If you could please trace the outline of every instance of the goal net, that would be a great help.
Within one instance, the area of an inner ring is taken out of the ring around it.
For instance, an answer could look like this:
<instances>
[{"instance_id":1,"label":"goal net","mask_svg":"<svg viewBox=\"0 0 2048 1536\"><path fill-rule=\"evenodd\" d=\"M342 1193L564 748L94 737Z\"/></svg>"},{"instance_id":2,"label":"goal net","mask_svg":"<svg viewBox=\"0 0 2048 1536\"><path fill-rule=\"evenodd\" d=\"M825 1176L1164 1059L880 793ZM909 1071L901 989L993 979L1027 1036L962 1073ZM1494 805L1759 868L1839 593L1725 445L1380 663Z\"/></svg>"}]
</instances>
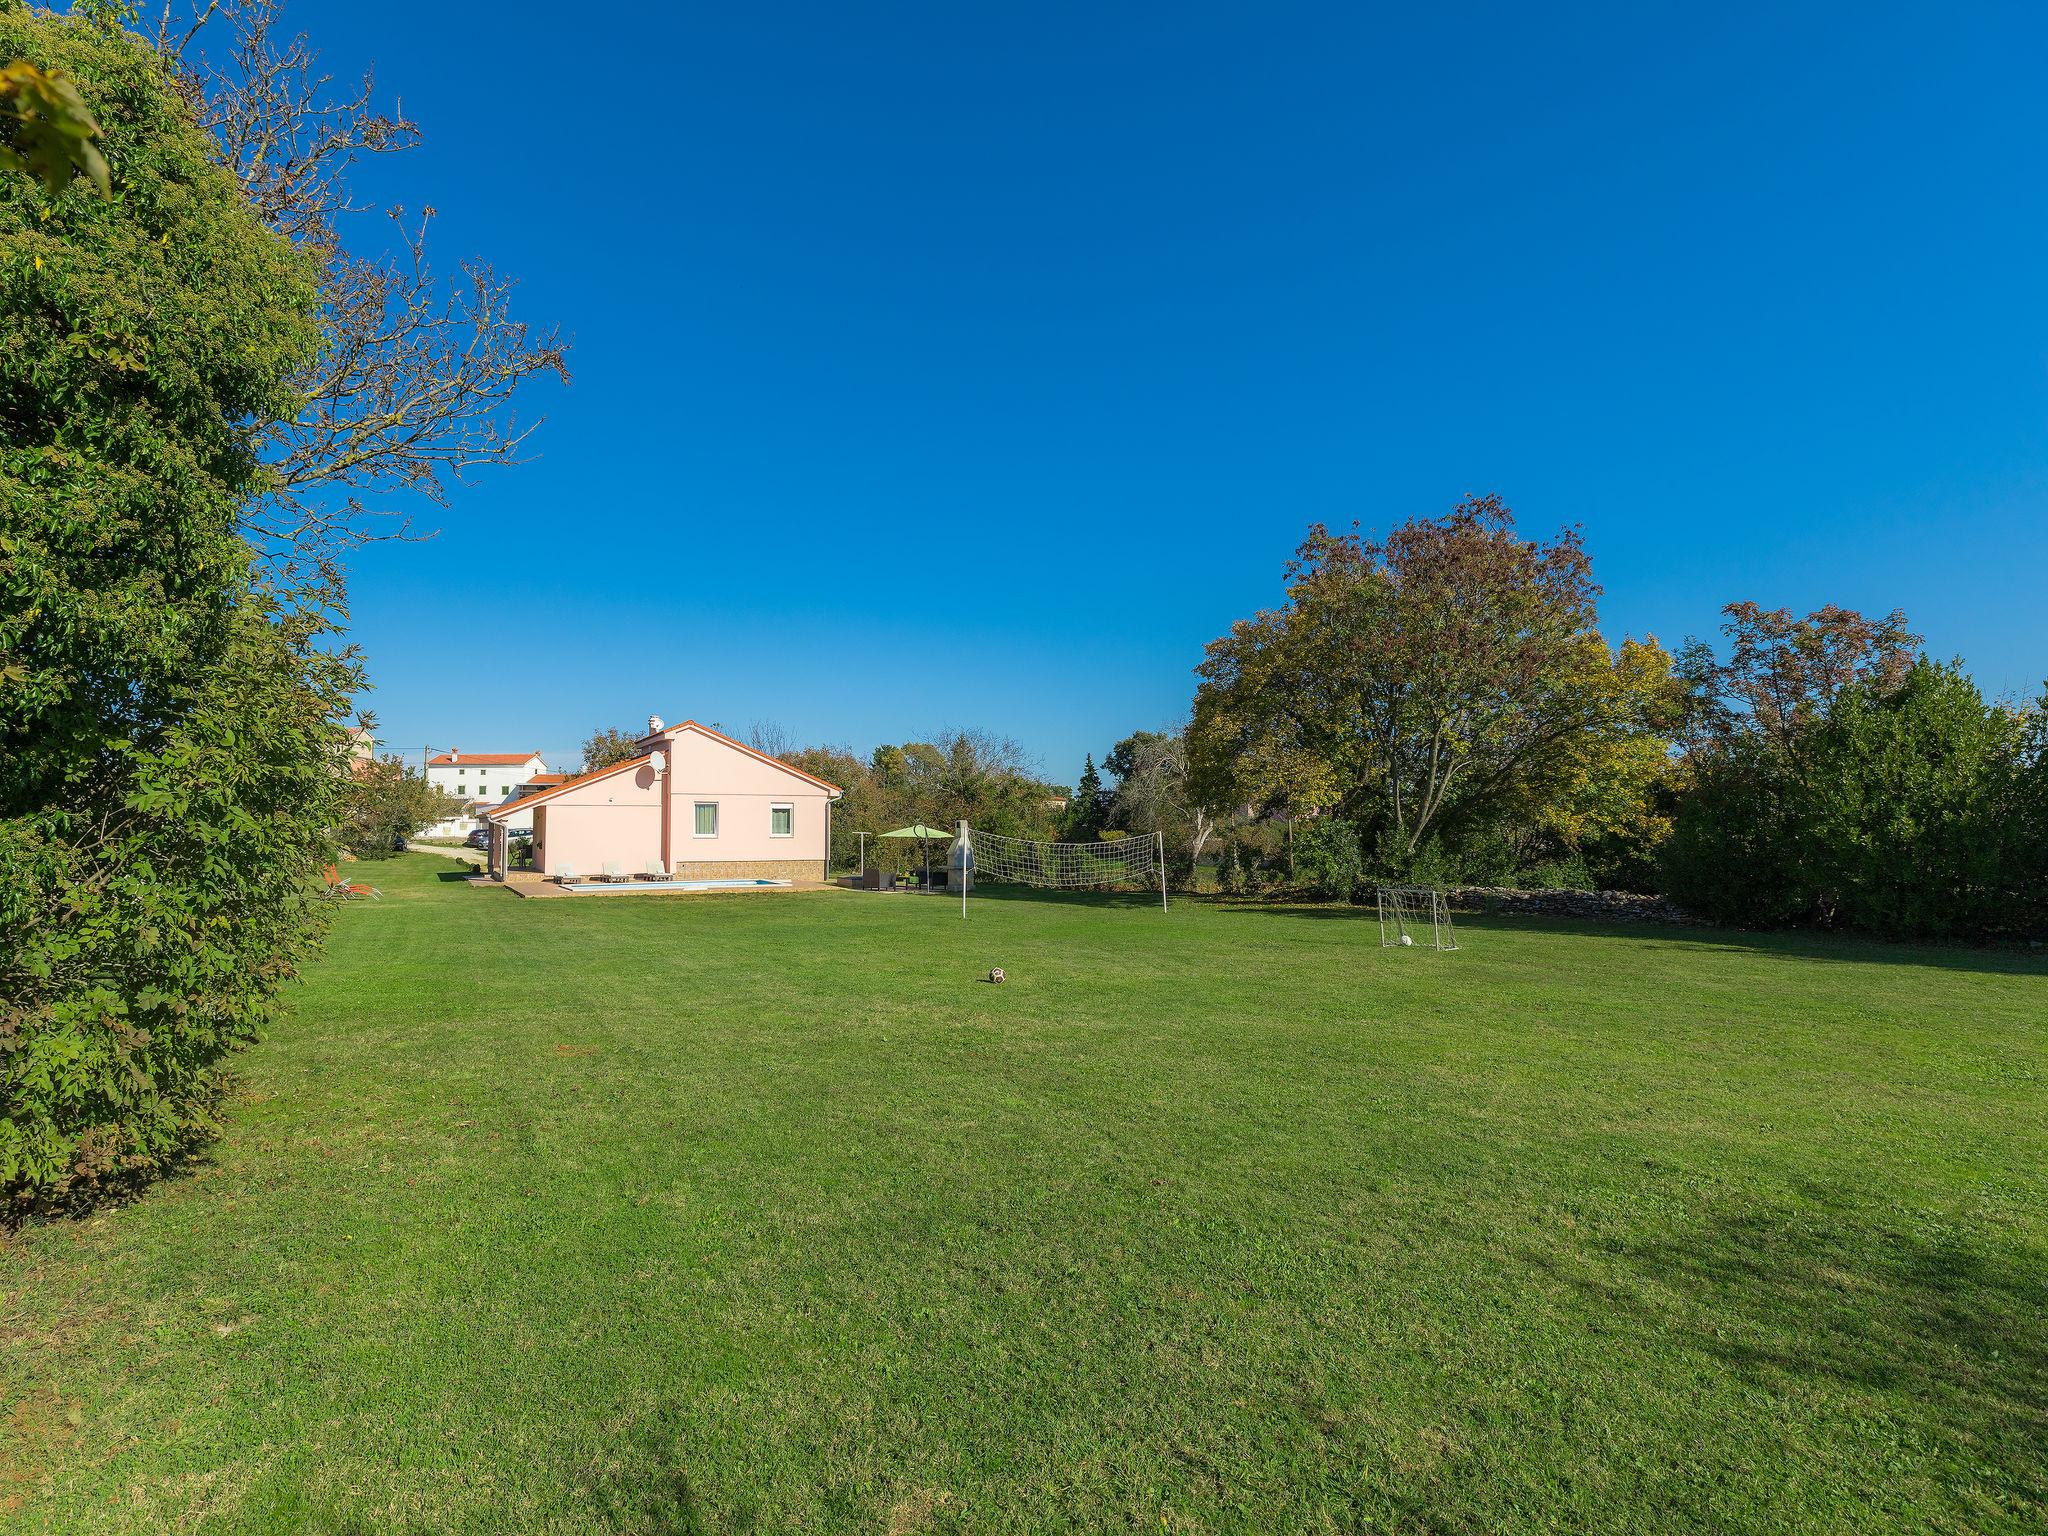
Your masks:
<instances>
[{"instance_id":1,"label":"goal net","mask_svg":"<svg viewBox=\"0 0 2048 1536\"><path fill-rule=\"evenodd\" d=\"M1406 886L1381 886L1376 890L1381 947L1420 947L1452 952L1459 948L1446 896L1434 888Z\"/></svg>"},{"instance_id":2,"label":"goal net","mask_svg":"<svg viewBox=\"0 0 2048 1536\"><path fill-rule=\"evenodd\" d=\"M955 868L964 868L973 880L1004 881L1054 889L1103 889L1137 884L1149 888L1157 884L1164 908L1167 900L1162 834L1157 832L1095 842L1075 843L1035 840L987 832L962 823L953 856Z\"/></svg>"}]
</instances>

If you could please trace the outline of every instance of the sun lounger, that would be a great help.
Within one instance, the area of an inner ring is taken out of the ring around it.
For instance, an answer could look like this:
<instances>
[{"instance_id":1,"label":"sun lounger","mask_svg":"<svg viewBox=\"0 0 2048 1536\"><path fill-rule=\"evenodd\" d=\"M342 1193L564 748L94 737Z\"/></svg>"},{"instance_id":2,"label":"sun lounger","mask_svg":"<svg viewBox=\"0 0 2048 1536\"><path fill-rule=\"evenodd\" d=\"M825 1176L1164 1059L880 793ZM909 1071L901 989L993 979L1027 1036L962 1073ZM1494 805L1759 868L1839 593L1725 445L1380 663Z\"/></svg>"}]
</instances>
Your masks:
<instances>
[{"instance_id":1,"label":"sun lounger","mask_svg":"<svg viewBox=\"0 0 2048 1536\"><path fill-rule=\"evenodd\" d=\"M564 864L556 864L553 878L557 883L568 884L577 880L577 874L572 865Z\"/></svg>"},{"instance_id":2,"label":"sun lounger","mask_svg":"<svg viewBox=\"0 0 2048 1536\"><path fill-rule=\"evenodd\" d=\"M665 865L661 860L650 860L647 864L644 877L649 880L660 881L666 881L671 877Z\"/></svg>"},{"instance_id":3,"label":"sun lounger","mask_svg":"<svg viewBox=\"0 0 2048 1536\"><path fill-rule=\"evenodd\" d=\"M615 882L626 882L629 878L619 863L607 861L603 864L601 878L608 883Z\"/></svg>"}]
</instances>

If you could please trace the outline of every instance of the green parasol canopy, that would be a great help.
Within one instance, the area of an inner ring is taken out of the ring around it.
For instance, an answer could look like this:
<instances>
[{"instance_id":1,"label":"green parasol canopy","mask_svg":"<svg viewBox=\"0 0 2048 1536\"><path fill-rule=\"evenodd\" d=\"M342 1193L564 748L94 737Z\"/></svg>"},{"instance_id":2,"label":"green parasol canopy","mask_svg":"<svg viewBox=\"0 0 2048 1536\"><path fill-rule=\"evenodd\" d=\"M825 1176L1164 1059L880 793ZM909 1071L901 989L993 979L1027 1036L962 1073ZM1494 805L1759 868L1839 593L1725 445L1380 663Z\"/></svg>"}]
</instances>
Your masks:
<instances>
[{"instance_id":1,"label":"green parasol canopy","mask_svg":"<svg viewBox=\"0 0 2048 1536\"><path fill-rule=\"evenodd\" d=\"M881 837L925 840L950 838L954 836L954 832L930 827L921 823L876 835Z\"/></svg>"}]
</instances>

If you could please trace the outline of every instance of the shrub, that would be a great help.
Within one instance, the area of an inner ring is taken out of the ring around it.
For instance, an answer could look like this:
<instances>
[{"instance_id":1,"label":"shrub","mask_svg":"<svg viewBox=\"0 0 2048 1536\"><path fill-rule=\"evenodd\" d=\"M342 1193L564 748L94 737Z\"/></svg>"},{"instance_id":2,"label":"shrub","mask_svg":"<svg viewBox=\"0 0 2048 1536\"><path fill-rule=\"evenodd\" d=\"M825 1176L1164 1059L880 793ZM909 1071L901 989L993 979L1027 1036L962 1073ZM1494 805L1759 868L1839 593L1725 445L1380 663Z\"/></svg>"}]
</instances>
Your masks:
<instances>
[{"instance_id":1,"label":"shrub","mask_svg":"<svg viewBox=\"0 0 2048 1536\"><path fill-rule=\"evenodd\" d=\"M1246 888L1245 866L1235 841L1225 843L1218 857L1217 868L1217 888L1224 893L1234 895L1243 894Z\"/></svg>"},{"instance_id":2,"label":"shrub","mask_svg":"<svg viewBox=\"0 0 2048 1536\"><path fill-rule=\"evenodd\" d=\"M1365 866L1357 830L1348 822L1334 816L1311 821L1296 834L1293 852L1293 864L1296 880L1310 892L1326 899L1352 899L1365 882Z\"/></svg>"},{"instance_id":3,"label":"shrub","mask_svg":"<svg viewBox=\"0 0 2048 1536\"><path fill-rule=\"evenodd\" d=\"M106 131L114 197L76 185L51 198L22 176L0 172L0 791L0 1200L16 1209L60 1202L156 1171L213 1129L227 1051L250 1039L319 932L320 884L347 751L340 724L357 673L318 611L285 604L259 582L235 522L260 473L247 424L292 409L289 381L318 345L312 261L257 221L154 53L118 30L0 7L0 56L65 69Z\"/></svg>"},{"instance_id":4,"label":"shrub","mask_svg":"<svg viewBox=\"0 0 2048 1536\"><path fill-rule=\"evenodd\" d=\"M2048 873L2027 807L2031 775L2039 773L2032 720L1986 702L1958 669L1921 661L1893 688L1863 682L1843 689L1824 713L1777 734L1742 733L1715 747L1696 765L1662 861L1666 894L1703 917L1753 926L1811 923L1910 937L1978 936L2039 930L2038 889Z\"/></svg>"},{"instance_id":5,"label":"shrub","mask_svg":"<svg viewBox=\"0 0 2048 1536\"><path fill-rule=\"evenodd\" d=\"M341 832L342 844L362 859L380 859L392 856L398 842L425 828L460 814L461 802L429 783L424 774L405 765L401 759L391 756L356 765L349 783Z\"/></svg>"}]
</instances>

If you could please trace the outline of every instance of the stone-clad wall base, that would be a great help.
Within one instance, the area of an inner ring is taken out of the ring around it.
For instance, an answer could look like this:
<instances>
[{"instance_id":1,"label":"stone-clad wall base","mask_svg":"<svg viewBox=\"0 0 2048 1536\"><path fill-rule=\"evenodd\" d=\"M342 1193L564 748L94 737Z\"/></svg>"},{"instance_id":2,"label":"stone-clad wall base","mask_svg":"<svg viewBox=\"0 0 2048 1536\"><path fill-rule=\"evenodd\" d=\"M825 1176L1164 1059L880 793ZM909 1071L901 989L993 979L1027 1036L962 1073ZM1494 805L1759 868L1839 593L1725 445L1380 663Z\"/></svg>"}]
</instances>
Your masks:
<instances>
[{"instance_id":1,"label":"stone-clad wall base","mask_svg":"<svg viewBox=\"0 0 2048 1536\"><path fill-rule=\"evenodd\" d=\"M1446 891L1454 910L1480 910L1513 914L1615 921L1684 924L1695 921L1662 897L1627 892L1473 887L1453 887Z\"/></svg>"},{"instance_id":2,"label":"stone-clad wall base","mask_svg":"<svg viewBox=\"0 0 2048 1536\"><path fill-rule=\"evenodd\" d=\"M674 875L682 879L763 878L798 880L823 880L823 868L821 859L799 860L713 861L681 861L675 866Z\"/></svg>"}]
</instances>

